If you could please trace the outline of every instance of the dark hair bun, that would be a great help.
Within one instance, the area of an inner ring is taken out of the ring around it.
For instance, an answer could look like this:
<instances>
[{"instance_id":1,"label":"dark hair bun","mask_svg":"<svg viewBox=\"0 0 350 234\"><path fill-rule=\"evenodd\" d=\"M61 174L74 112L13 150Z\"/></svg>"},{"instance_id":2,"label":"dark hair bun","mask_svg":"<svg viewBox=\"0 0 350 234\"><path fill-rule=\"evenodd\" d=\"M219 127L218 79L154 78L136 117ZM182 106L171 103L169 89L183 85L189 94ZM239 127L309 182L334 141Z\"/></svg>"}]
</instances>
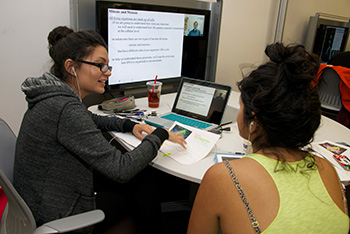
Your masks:
<instances>
[{"instance_id":1,"label":"dark hair bun","mask_svg":"<svg viewBox=\"0 0 350 234\"><path fill-rule=\"evenodd\" d=\"M282 44L278 43L273 44L269 45L268 45L265 50L265 54L269 57L272 62L279 64L285 61L285 60L288 56L288 55L285 48Z\"/></svg>"},{"instance_id":2,"label":"dark hair bun","mask_svg":"<svg viewBox=\"0 0 350 234\"><path fill-rule=\"evenodd\" d=\"M61 39L65 37L69 34L74 32L73 30L65 26L60 26L58 27L57 27L50 32L48 36L49 47L52 47L56 45Z\"/></svg>"},{"instance_id":3,"label":"dark hair bun","mask_svg":"<svg viewBox=\"0 0 350 234\"><path fill-rule=\"evenodd\" d=\"M312 85L319 67L319 57L305 50L304 46L293 44L284 47L282 43L276 43L266 46L265 53L271 59L266 63L261 65L253 71L239 83L239 88L241 92L241 98L244 105L244 116L246 120L257 119L263 127L264 132L260 139L256 139L254 144L262 148L274 147L297 148L307 145L312 139L314 134L320 123L320 103L316 87Z\"/></svg>"},{"instance_id":4,"label":"dark hair bun","mask_svg":"<svg viewBox=\"0 0 350 234\"><path fill-rule=\"evenodd\" d=\"M305 47L301 45L292 44L285 46L281 43L273 43L275 44L268 45L265 50L266 55L269 57L271 62L276 64L279 68L282 73L279 78L282 79L286 79L295 82L309 83L314 79L317 73L319 66L319 57L316 55L305 50Z\"/></svg>"}]
</instances>

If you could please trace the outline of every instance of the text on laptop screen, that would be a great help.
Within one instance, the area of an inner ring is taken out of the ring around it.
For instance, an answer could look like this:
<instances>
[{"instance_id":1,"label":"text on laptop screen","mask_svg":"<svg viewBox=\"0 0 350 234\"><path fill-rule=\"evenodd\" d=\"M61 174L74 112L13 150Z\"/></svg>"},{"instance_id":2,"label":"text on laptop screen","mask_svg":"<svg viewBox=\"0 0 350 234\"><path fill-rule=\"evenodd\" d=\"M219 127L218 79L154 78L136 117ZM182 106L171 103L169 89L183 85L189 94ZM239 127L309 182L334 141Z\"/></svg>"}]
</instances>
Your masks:
<instances>
[{"instance_id":1,"label":"text on laptop screen","mask_svg":"<svg viewBox=\"0 0 350 234\"><path fill-rule=\"evenodd\" d=\"M208 87L190 83L185 82L183 85L182 90L176 105L176 108L179 109L186 111L195 113L200 115L207 116L210 107L211 106L207 104L211 102L215 93L215 88Z\"/></svg>"},{"instance_id":2,"label":"text on laptop screen","mask_svg":"<svg viewBox=\"0 0 350 234\"><path fill-rule=\"evenodd\" d=\"M179 86L178 91L173 107L172 112L204 121L209 123L220 124L231 90L231 87L227 85L224 85L212 82L196 80L195 79L183 78Z\"/></svg>"}]
</instances>

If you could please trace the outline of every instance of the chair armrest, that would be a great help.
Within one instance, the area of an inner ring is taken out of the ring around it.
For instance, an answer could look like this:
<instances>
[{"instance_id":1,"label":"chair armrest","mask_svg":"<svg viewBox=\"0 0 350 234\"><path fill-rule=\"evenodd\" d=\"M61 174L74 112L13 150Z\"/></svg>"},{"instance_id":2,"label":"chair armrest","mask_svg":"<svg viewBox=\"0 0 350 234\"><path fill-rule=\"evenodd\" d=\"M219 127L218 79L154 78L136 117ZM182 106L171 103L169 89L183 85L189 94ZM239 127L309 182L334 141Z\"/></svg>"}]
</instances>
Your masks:
<instances>
[{"instance_id":1,"label":"chair armrest","mask_svg":"<svg viewBox=\"0 0 350 234\"><path fill-rule=\"evenodd\" d=\"M59 233L63 233L71 231L90 226L102 221L105 217L103 211L99 210L95 210L87 212L84 213L71 216L56 220L48 222L37 228L33 233L34 234L40 234Z\"/></svg>"}]
</instances>

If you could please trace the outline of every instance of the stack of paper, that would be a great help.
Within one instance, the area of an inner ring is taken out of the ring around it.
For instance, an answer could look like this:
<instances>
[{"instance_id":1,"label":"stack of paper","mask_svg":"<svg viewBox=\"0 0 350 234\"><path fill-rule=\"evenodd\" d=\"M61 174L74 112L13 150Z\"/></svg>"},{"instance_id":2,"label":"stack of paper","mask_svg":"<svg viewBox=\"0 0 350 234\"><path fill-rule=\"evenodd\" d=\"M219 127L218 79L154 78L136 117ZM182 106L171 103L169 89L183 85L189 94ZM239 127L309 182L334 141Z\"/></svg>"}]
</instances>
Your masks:
<instances>
[{"instance_id":1,"label":"stack of paper","mask_svg":"<svg viewBox=\"0 0 350 234\"><path fill-rule=\"evenodd\" d=\"M188 149L184 149L178 144L173 143L169 141L165 141L161 147L160 150L163 156L167 156L172 158L178 162L182 164L191 164L196 162L208 155L220 137L220 135L209 132L185 125L175 121L173 125L170 129L170 131L177 132L181 132L187 142L186 147ZM142 142L131 133L112 132L112 135L120 142L131 148L136 147Z\"/></svg>"}]
</instances>

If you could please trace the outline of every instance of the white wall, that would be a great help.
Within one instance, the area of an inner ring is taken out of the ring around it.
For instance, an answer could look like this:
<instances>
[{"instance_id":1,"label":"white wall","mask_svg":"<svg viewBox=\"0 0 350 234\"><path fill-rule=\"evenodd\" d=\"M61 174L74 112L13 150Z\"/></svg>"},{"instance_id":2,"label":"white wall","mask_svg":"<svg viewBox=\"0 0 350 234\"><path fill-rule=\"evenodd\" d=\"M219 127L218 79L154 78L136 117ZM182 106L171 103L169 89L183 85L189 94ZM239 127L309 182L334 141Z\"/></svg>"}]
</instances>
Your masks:
<instances>
[{"instance_id":1,"label":"white wall","mask_svg":"<svg viewBox=\"0 0 350 234\"><path fill-rule=\"evenodd\" d=\"M240 0L223 0L223 19L220 38L216 82L225 83L231 85L235 91L237 89L236 82L242 78L237 64L244 63L259 63L267 61L264 54L264 50L267 44L272 43L274 38L274 32L278 8L279 4L279 0L250 0L246 1ZM289 0L287 10L282 41L284 44L295 43L299 43L303 44L307 29L310 16L314 16L316 12L321 12L341 16L350 17L350 0L338 0L334 1L328 0ZM347 51L350 49L350 43L348 43Z\"/></svg>"},{"instance_id":2,"label":"white wall","mask_svg":"<svg viewBox=\"0 0 350 234\"><path fill-rule=\"evenodd\" d=\"M0 86L0 108L1 112L0 117L4 119L10 126L17 135L22 118L27 106L24 95L20 90L20 86L24 79L29 76L38 76L49 69L50 65L50 61L48 53L47 35L55 27L61 25L69 25L69 0L0 0Z\"/></svg>"},{"instance_id":3,"label":"white wall","mask_svg":"<svg viewBox=\"0 0 350 234\"><path fill-rule=\"evenodd\" d=\"M285 31L283 36L283 40L285 43L294 42L299 43L303 43L306 36L309 18L311 16L315 16L316 12L328 13L329 14L347 17L350 17L350 0L338 0L334 1L328 0L289 0L287 15L285 25ZM349 50L350 46L349 42L347 49Z\"/></svg>"},{"instance_id":4,"label":"white wall","mask_svg":"<svg viewBox=\"0 0 350 234\"><path fill-rule=\"evenodd\" d=\"M6 120L14 131L18 133L22 117L27 107L24 95L20 90L20 85L27 76L38 76L49 70L50 64L47 46L47 34L55 27L61 25L69 25L69 0L0 0L0 106L1 112L0 117ZM231 85L236 90L236 82L241 79L238 64L246 62L259 63L265 61L264 50L266 45L273 42L274 31L279 0L223 0L223 14L220 39L216 81ZM283 39L284 43L295 42L302 43L306 32L309 16L313 16L317 12L323 12L337 15L350 16L350 0L289 0Z\"/></svg>"},{"instance_id":5,"label":"white wall","mask_svg":"<svg viewBox=\"0 0 350 234\"><path fill-rule=\"evenodd\" d=\"M216 76L216 82L223 83L231 85L234 90L237 90L236 82L240 80L241 76L238 68L238 64L243 63L259 63L263 62L265 58L263 53L266 45L273 42L276 19L279 4L279 0L251 0L247 1L239 0L223 0L223 11L219 45L217 71Z\"/></svg>"}]
</instances>

